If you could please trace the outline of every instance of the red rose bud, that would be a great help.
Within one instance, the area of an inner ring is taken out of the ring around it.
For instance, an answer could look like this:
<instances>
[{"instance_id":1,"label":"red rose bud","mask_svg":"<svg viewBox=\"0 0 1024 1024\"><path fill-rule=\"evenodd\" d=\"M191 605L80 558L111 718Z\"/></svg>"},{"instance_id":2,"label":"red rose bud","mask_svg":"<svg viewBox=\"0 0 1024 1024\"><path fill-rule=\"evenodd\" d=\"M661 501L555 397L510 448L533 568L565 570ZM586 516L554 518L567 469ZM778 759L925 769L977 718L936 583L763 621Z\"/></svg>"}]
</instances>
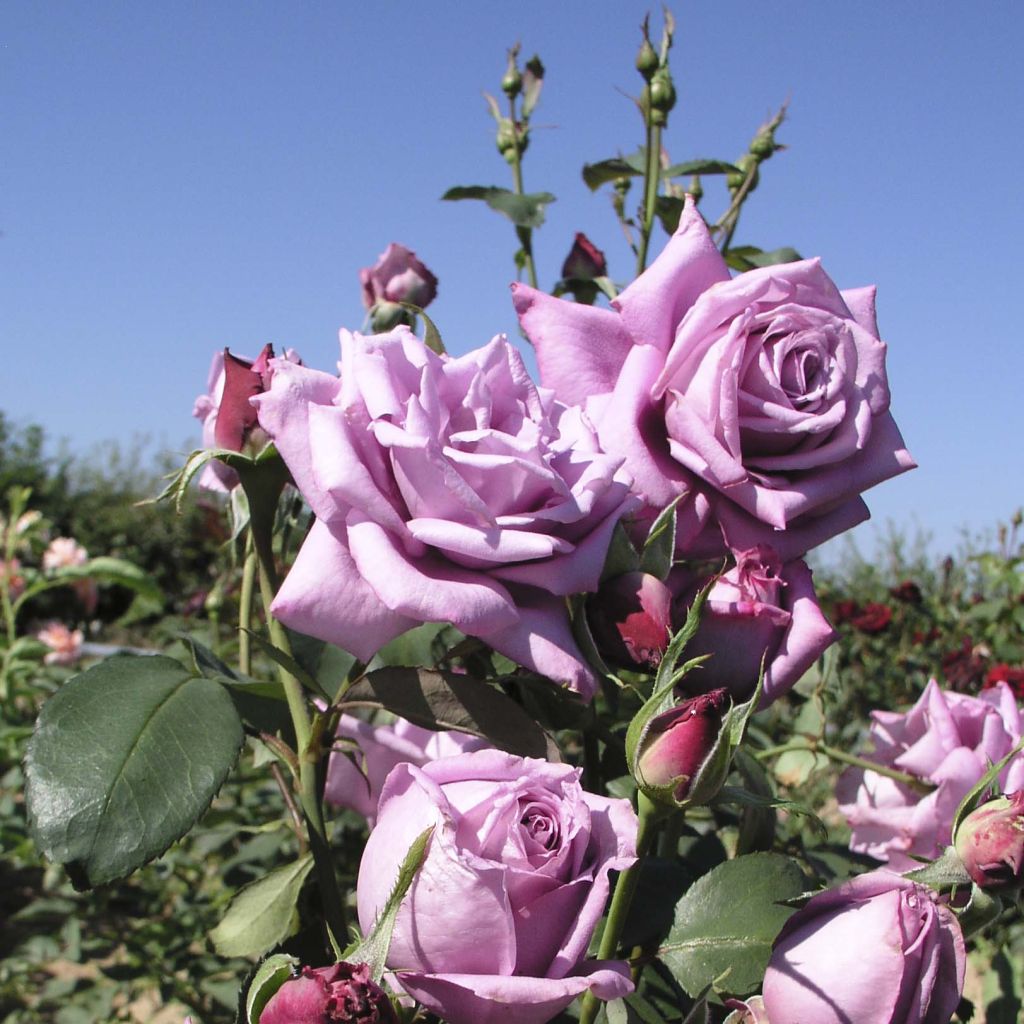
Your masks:
<instances>
[{"instance_id":1,"label":"red rose bud","mask_svg":"<svg viewBox=\"0 0 1024 1024\"><path fill-rule=\"evenodd\" d=\"M398 1024L398 1019L391 1001L383 990L371 979L368 964L338 963L330 967L317 968L303 967L299 976L285 982L265 1006L259 1018L259 1024Z\"/></svg>"},{"instance_id":2,"label":"red rose bud","mask_svg":"<svg viewBox=\"0 0 1024 1024\"><path fill-rule=\"evenodd\" d=\"M626 668L641 666L657 668L670 639L672 594L663 582L653 575L640 572L632 572L615 577L603 584L588 603L588 621L599 652L611 663Z\"/></svg>"},{"instance_id":3,"label":"red rose bud","mask_svg":"<svg viewBox=\"0 0 1024 1024\"><path fill-rule=\"evenodd\" d=\"M637 764L639 779L645 786L665 787L675 783L674 797L678 801L685 800L717 742L724 715L730 704L728 692L724 687L686 700L653 720L645 737Z\"/></svg>"},{"instance_id":4,"label":"red rose bud","mask_svg":"<svg viewBox=\"0 0 1024 1024\"><path fill-rule=\"evenodd\" d=\"M562 278L567 279L590 280L596 277L607 276L607 267L604 253L595 246L583 232L577 232L573 245L562 267Z\"/></svg>"},{"instance_id":5,"label":"red rose bud","mask_svg":"<svg viewBox=\"0 0 1024 1024\"><path fill-rule=\"evenodd\" d=\"M216 446L233 451L241 451L249 434L257 422L257 414L249 399L265 391L269 380L269 361L273 356L272 346L268 344L262 350L256 361L250 362L235 356L225 349L224 354L224 368L225 376L224 389L216 419L214 438Z\"/></svg>"},{"instance_id":6,"label":"red rose bud","mask_svg":"<svg viewBox=\"0 0 1024 1024\"><path fill-rule=\"evenodd\" d=\"M969 875L978 886L984 888L1009 888L1021 885L1024 865L1024 790L989 801L976 809L964 819L955 837L955 848Z\"/></svg>"}]
</instances>

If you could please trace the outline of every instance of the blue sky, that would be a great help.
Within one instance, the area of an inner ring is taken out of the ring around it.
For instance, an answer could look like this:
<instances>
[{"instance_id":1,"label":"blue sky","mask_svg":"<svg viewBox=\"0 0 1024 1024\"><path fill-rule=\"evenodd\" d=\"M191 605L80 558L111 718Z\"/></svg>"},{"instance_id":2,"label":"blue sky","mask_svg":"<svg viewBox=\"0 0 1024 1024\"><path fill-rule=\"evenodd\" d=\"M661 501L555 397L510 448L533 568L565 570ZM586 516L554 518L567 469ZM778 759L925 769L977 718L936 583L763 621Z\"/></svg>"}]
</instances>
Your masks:
<instances>
[{"instance_id":1,"label":"blue sky","mask_svg":"<svg viewBox=\"0 0 1024 1024\"><path fill-rule=\"evenodd\" d=\"M185 450L199 439L190 412L215 348L254 354L265 341L297 347L309 365L334 367L339 326L359 327L363 317L357 275L394 239L416 250L440 278L440 296L431 310L451 351L463 351L516 328L506 285L514 277L512 227L478 203L443 204L438 197L453 184L510 184L480 92L497 90L507 46L518 39L547 64L548 75L524 172L527 189L557 194L536 244L542 283L553 284L574 232L583 229L608 254L613 277L627 281L632 263L604 194L589 194L578 176L581 164L637 148L642 130L631 99L640 82L632 66L646 4L632 2L410 3L9 3L0 15L5 157L0 170L0 338L9 355L0 408L19 422L35 421L82 452L106 438L149 434L155 446ZM768 163L735 241L817 255L841 288L876 282L897 420L921 468L868 494L876 522L932 530L940 550L955 545L959 527L990 528L1024 502L1020 253L1024 224L1019 172L1024 160L1024 77L1019 60L1024 8L1009 0L912 5L691 0L675 7L680 26L672 59L679 98L665 141L672 158L739 157L757 126L788 97L791 117L779 134L789 148ZM708 188L705 213L717 215L724 196ZM870 527L856 535L870 549Z\"/></svg>"}]
</instances>

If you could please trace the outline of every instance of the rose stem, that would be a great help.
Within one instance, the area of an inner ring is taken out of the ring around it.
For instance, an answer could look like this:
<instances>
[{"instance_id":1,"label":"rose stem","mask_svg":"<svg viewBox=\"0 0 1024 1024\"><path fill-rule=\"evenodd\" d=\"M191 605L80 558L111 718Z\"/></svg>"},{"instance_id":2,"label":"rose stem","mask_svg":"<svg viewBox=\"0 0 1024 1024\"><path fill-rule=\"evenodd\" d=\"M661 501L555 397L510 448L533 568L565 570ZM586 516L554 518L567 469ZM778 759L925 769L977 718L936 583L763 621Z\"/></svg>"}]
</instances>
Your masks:
<instances>
[{"instance_id":1,"label":"rose stem","mask_svg":"<svg viewBox=\"0 0 1024 1024\"><path fill-rule=\"evenodd\" d=\"M244 676L251 675L251 631L255 580L257 569L257 560L252 541L251 534L247 534L239 603L239 622L238 637L239 645L238 660L240 673Z\"/></svg>"},{"instance_id":2,"label":"rose stem","mask_svg":"<svg viewBox=\"0 0 1024 1024\"><path fill-rule=\"evenodd\" d=\"M638 796L639 826L637 840L637 861L630 867L618 875L609 908L607 919L598 950L597 959L605 961L614 957L619 941L638 882L643 860L654 838L657 824L665 812L640 792ZM588 991L582 996L579 1024L593 1024L599 1008L599 1001L592 991Z\"/></svg>"},{"instance_id":3,"label":"rose stem","mask_svg":"<svg viewBox=\"0 0 1024 1024\"><path fill-rule=\"evenodd\" d=\"M637 267L637 276L644 272L646 265L649 242L652 232L659 185L660 169L661 127L651 123L651 114L649 110L646 116L646 156L644 180L643 210Z\"/></svg>"},{"instance_id":4,"label":"rose stem","mask_svg":"<svg viewBox=\"0 0 1024 1024\"><path fill-rule=\"evenodd\" d=\"M512 160L511 164L515 195L524 195L518 128L516 118L515 101L514 97L509 97L511 130L513 135ZM532 248L532 228L516 225L516 233L521 245L529 283L534 289L538 288L538 283Z\"/></svg>"}]
</instances>

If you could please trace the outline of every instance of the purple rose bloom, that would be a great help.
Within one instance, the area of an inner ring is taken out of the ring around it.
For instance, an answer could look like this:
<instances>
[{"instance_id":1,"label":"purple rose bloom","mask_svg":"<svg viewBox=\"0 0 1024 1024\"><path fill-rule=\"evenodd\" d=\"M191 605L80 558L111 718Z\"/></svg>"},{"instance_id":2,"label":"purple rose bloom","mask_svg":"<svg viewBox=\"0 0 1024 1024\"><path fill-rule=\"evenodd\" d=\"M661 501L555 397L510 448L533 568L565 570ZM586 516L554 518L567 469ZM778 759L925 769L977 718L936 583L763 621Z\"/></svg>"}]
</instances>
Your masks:
<instances>
[{"instance_id":1,"label":"purple rose bloom","mask_svg":"<svg viewBox=\"0 0 1024 1024\"><path fill-rule=\"evenodd\" d=\"M870 733L875 748L867 758L909 774L934 787L925 794L889 777L860 769L849 769L840 777L837 793L841 810L852 828L851 848L883 860L899 871L916 865L910 855L931 859L952 842L951 823L960 801L989 768L1011 751L1021 737L1021 713L1009 685L1001 683L977 697L943 690L932 679L910 712L872 711ZM999 776L1003 792L1024 789L1024 756L1017 755Z\"/></svg>"},{"instance_id":2,"label":"purple rose bloom","mask_svg":"<svg viewBox=\"0 0 1024 1024\"><path fill-rule=\"evenodd\" d=\"M405 327L369 338L342 331L341 379L277 360L272 388L256 399L260 424L268 431L317 519L273 605L274 614L291 627L338 645L365 661L392 638L425 621L449 622L518 662L589 697L597 683L572 636L564 597L597 588L612 530L633 502L619 458L603 455L582 412L565 407L532 383L517 352L502 337L460 358L438 357Z\"/></svg>"},{"instance_id":3,"label":"purple rose bloom","mask_svg":"<svg viewBox=\"0 0 1024 1024\"><path fill-rule=\"evenodd\" d=\"M422 768L404 764L394 769L383 788L377 823L364 849L357 886L359 921L365 932L386 900L407 850L424 829L435 826L425 860L398 914L388 961L403 989L450 1024L544 1024L589 988L603 1000L621 997L633 990L625 963L585 961L587 947L609 893L609 870L622 870L635 862L637 819L628 801L598 796L581 790L577 768L485 750L431 762Z\"/></svg>"},{"instance_id":4,"label":"purple rose bloom","mask_svg":"<svg viewBox=\"0 0 1024 1024\"><path fill-rule=\"evenodd\" d=\"M934 891L881 868L818 894L789 919L776 940L763 984L763 1000L769 1021L788 1024L947 1024L961 999L966 963L964 940L954 914L938 901Z\"/></svg>"},{"instance_id":5,"label":"purple rose bloom","mask_svg":"<svg viewBox=\"0 0 1024 1024\"><path fill-rule=\"evenodd\" d=\"M884 343L879 341L872 288L840 292L815 259L757 269L732 278L693 202L688 201L676 232L657 260L614 301L610 310L571 304L517 283L512 289L523 329L536 348L542 382L567 403L586 403L605 450L625 456L639 494L656 510L681 495L679 542L687 553L706 553L772 543L787 561L868 517L860 492L914 466L890 414Z\"/></svg>"},{"instance_id":6,"label":"purple rose bloom","mask_svg":"<svg viewBox=\"0 0 1024 1024\"><path fill-rule=\"evenodd\" d=\"M259 1024L398 1024L398 1017L388 996L371 978L368 965L341 962L328 967L314 968L304 967L298 976L286 981L270 999L260 1014Z\"/></svg>"},{"instance_id":7,"label":"purple rose bloom","mask_svg":"<svg viewBox=\"0 0 1024 1024\"><path fill-rule=\"evenodd\" d=\"M335 750L330 754L324 796L333 805L349 808L366 817L372 826L375 819L379 797L387 776L396 765L406 762L420 767L436 759L486 748L491 745L485 739L454 730L431 731L399 718L393 725L372 725L350 715L342 715L339 721L336 736L354 742L355 750Z\"/></svg>"},{"instance_id":8,"label":"purple rose bloom","mask_svg":"<svg viewBox=\"0 0 1024 1024\"><path fill-rule=\"evenodd\" d=\"M407 302L424 309L436 297L438 280L417 257L415 253L398 243L390 243L373 268L364 268L359 271L364 306L369 310L379 303L394 303Z\"/></svg>"},{"instance_id":9,"label":"purple rose bloom","mask_svg":"<svg viewBox=\"0 0 1024 1024\"><path fill-rule=\"evenodd\" d=\"M684 688L704 692L724 686L736 701L747 700L754 691L763 660L765 669L761 703L762 709L790 690L838 635L822 614L813 586L811 571L801 559L783 564L776 551L765 544L736 554L736 565L717 580L708 595L698 630L685 652L688 658L710 653L712 657L684 679ZM703 580L682 590L687 607Z\"/></svg>"}]
</instances>

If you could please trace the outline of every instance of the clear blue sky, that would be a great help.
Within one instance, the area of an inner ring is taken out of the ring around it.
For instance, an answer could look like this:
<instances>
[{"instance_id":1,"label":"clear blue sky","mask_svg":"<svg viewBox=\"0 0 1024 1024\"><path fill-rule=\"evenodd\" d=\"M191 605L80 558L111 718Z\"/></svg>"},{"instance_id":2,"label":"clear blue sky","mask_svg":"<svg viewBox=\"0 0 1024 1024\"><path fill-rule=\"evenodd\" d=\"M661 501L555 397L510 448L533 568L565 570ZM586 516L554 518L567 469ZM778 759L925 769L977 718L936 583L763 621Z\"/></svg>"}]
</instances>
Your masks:
<instances>
[{"instance_id":1,"label":"clear blue sky","mask_svg":"<svg viewBox=\"0 0 1024 1024\"><path fill-rule=\"evenodd\" d=\"M20 422L36 421L80 451L105 438L149 434L159 446L184 450L199 439L189 411L218 346L253 355L265 341L297 347L308 364L333 368L338 327L362 322L357 272L395 239L415 249L440 277L440 297L431 310L451 351L463 351L516 327L506 286L512 277L512 227L480 204L438 202L451 184L509 184L480 92L497 90L507 46L518 38L549 70L525 171L526 187L559 196L536 242L543 282L553 283L574 231L585 230L609 255L613 277L628 279L631 261L604 195L590 195L578 178L581 163L635 149L642 133L630 95L640 82L632 66L646 4L620 1L487 3L33 3L10 0L0 12L4 158L0 172L0 332L7 358L0 408ZM868 494L876 519L934 530L941 548L955 544L958 526L990 527L1024 502L1021 409L1024 358L1021 334L1024 134L1024 7L1014 0L904 4L692 0L675 6L679 29L673 60L680 99L665 142L673 158L739 156L758 124L788 97L791 117L779 135L790 147L767 165L735 241L820 256L841 288L877 282L896 417L921 468ZM709 191L706 213L717 214L722 197Z\"/></svg>"}]
</instances>

